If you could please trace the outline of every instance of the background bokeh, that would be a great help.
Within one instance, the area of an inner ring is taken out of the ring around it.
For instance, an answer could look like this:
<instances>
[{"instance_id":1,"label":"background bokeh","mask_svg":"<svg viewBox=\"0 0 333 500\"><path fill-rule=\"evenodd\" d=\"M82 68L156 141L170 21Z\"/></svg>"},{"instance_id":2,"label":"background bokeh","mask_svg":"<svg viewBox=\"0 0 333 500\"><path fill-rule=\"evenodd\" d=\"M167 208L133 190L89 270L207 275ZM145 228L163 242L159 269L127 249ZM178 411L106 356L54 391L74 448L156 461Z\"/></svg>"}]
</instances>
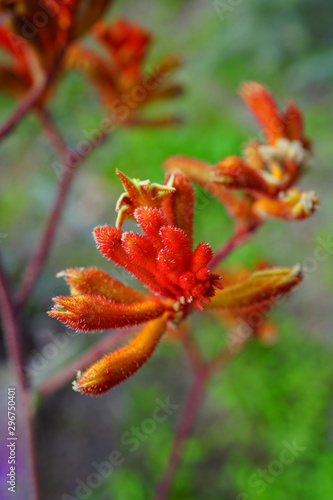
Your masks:
<instances>
[{"instance_id":1,"label":"background bokeh","mask_svg":"<svg viewBox=\"0 0 333 500\"><path fill-rule=\"evenodd\" d=\"M172 490L171 499L278 500L285 498L331 500L333 496L333 355L332 321L333 286L332 245L321 252L328 257L321 262L313 256L317 246L332 241L333 180L331 162L333 154L333 62L332 27L333 5L329 0L253 1L159 0L118 0L109 15L120 14L141 23L155 34L155 43L148 66L165 53L177 51L185 60L177 78L186 88L186 94L169 105L167 109L184 117L184 126L167 129L121 129L83 164L75 181L54 246L42 278L28 304L27 344L34 360L56 338L67 339L54 357L33 370L34 383L41 382L94 342L94 336L74 335L45 315L53 295L65 293L66 287L54 274L67 267L96 265L112 272L112 267L96 251L91 232L95 226L115 221L114 205L122 190L113 169L118 168L130 176L160 182L163 178L161 163L170 155L182 153L215 162L226 155L239 153L244 142L258 133L258 127L235 92L242 81L252 79L266 83L281 103L291 96L305 113L307 134L314 140L315 159L301 187L317 191L321 198L321 210L307 221L294 223L270 220L253 240L226 261L226 265L238 262L253 265L261 257L276 265L293 265L298 262L305 265L307 278L287 302L271 314L279 329L279 342L271 348L254 342L212 382L197 420L193 436L189 441ZM95 471L93 463L107 460L112 450L119 450L125 460L84 498L95 500L120 499L142 500L150 497L170 451L172 437L191 378L190 369L178 346L172 343L162 343L150 362L134 377L101 398L84 397L72 392L70 385L39 402L38 441L45 499L52 500L74 497L79 478L84 482L90 473ZM54 155L34 118L29 116L1 146L0 199L0 244L14 284L36 242L58 182ZM55 122L73 148L100 124L101 111L95 92L79 75L69 74L61 83L51 107ZM196 212L196 241L209 241L215 250L230 234L232 225L221 206L198 189L198 204ZM124 436L151 416L158 403L167 399L180 406L150 434L143 434L135 447L124 443ZM225 340L225 333L211 321L198 317L194 321L197 339L207 353L215 351ZM272 466L286 446L299 445L294 460L275 475L270 473L258 485L259 469L278 470ZM0 99L2 121L16 104L2 95ZM6 388L10 377L2 346L1 380Z\"/></svg>"}]
</instances>

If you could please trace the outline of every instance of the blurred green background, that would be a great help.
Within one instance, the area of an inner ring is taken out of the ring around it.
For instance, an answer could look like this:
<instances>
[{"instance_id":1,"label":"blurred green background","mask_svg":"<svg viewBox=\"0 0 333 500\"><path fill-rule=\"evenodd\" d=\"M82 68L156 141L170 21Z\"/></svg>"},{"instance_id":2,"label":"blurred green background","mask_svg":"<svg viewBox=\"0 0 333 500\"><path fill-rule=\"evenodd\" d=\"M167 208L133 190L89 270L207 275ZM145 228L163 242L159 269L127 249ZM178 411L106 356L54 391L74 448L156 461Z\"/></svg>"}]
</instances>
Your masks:
<instances>
[{"instance_id":1,"label":"blurred green background","mask_svg":"<svg viewBox=\"0 0 333 500\"><path fill-rule=\"evenodd\" d=\"M281 105L291 96L305 113L307 134L314 140L315 157L313 166L301 183L303 188L317 191L321 198L321 210L308 220L295 223L268 221L253 241L235 253L225 264L241 262L252 266L260 256L281 267L300 263L307 268L307 278L287 302L271 314L279 329L279 342L271 348L254 342L214 380L205 399L172 489L171 499L278 500L286 498L331 500L333 496L333 365L332 315L333 283L332 249L323 262L314 261L315 247L332 237L332 174L333 62L332 27L333 5L329 0L253 1L157 0L117 0L109 16L120 14L140 23L155 34L155 43L147 67L154 64L164 53L176 52L182 55L185 64L175 77L186 87L185 95L162 109L184 116L185 124L177 128L120 130L84 163L75 181L54 246L42 278L28 305L29 322L26 333L32 356L37 356L58 337L67 337L66 348L34 372L35 384L44 380L94 341L94 336L73 335L58 323L47 318L52 296L66 292L66 286L54 277L57 272L67 267L96 265L112 272L112 266L97 253L91 233L95 226L115 221L114 205L122 190L113 169L118 168L128 175L159 182L163 179L161 164L166 157L179 152L214 162L229 154L238 154L244 142L258 134L258 127L235 92L243 80L254 79L268 85ZM85 497L94 500L120 499L141 500L149 498L166 462L171 446L173 434L191 378L190 368L176 344L162 343L150 362L134 377L101 398L89 398L73 393L69 385L40 402L38 428L44 499L56 500L66 493L74 497L78 478L84 481L95 470L92 463L105 461L113 450L120 450L125 461ZM1 249L15 283L37 240L58 182L53 164L56 159L36 120L29 116L1 146L1 168L0 177ZM100 124L101 111L95 92L79 75L70 74L61 84L51 107L57 125L73 148ZM198 189L198 206L196 212L196 241L208 241L216 249L231 233L232 225L221 206ZM180 406L133 450L123 442L122 435L152 416L158 399L168 398ZM196 335L205 350L210 353L225 341L225 334L211 322L196 318ZM296 442L300 449L291 463L278 468L275 463L288 442L289 446ZM15 104L1 95L1 119L6 117ZM259 469L267 470L268 477L258 483ZM9 376L6 363L0 368L5 383Z\"/></svg>"}]
</instances>

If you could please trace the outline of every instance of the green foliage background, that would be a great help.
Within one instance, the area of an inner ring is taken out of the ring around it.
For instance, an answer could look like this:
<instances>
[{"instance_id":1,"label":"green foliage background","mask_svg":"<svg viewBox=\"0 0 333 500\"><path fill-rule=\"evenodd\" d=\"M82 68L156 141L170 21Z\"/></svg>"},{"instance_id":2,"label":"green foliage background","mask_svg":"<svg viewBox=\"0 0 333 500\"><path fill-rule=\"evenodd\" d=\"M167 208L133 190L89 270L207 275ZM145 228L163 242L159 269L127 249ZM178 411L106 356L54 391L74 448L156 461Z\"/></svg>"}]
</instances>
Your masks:
<instances>
[{"instance_id":1,"label":"green foliage background","mask_svg":"<svg viewBox=\"0 0 333 500\"><path fill-rule=\"evenodd\" d=\"M333 493L332 291L333 279L332 255L311 269L311 260L319 237L326 239L332 236L332 148L333 56L331 24L333 5L327 0L316 2L303 0L265 2L261 0L231 2L146 0L117 2L110 15L116 12L141 23L155 33L156 42L149 62L152 66L163 53L177 52L183 55L184 64L177 77L186 87L186 94L166 108L186 118L183 126L170 129L122 129L84 163L76 180L46 271L29 303L30 322L26 337L32 352L40 352L53 336L64 333L64 328L44 316L53 295L65 292L65 286L53 277L61 268L97 265L112 272L110 265L96 252L91 234L95 225L115 222L114 205L122 190L113 170L118 168L130 176L161 181L163 176L161 165L165 158L178 152L215 162L226 155L239 153L244 142L259 130L235 92L243 80L253 79L268 84L281 104L290 96L304 109L307 133L314 139L315 163L302 182L303 188L316 190L322 199L321 210L310 220L293 224L271 220L259 233L255 240L229 258L225 265L241 261L252 266L260 256L277 265L292 265L298 262L309 267L308 277L290 300L271 314L279 328L279 342L273 348L253 343L214 380L206 397L173 487L171 499L278 500L286 498L331 500ZM45 498L53 500L65 493L75 496L76 478L84 479L93 471L92 462L106 460L113 449L121 451L125 462L91 492L90 500L123 499L142 500L150 497L170 451L174 429L180 415L180 407L132 452L121 442L121 436L151 416L158 398L167 398L182 406L191 377L190 371L177 345L164 343L145 368L132 379L101 398L92 399L76 395L69 386L40 402L40 457L44 480ZM1 245L15 281L35 244L58 181L53 165L55 158L35 119L30 116L2 146L1 195ZM59 88L51 109L59 128L73 148L100 124L100 110L95 92L77 74L67 76ZM220 206L198 189L199 204L196 213L196 241L209 241L215 249L230 235L231 223ZM262 492L251 484L250 477L279 459L285 441L291 444L295 441L305 449L276 476L269 475ZM72 335L66 349L37 373L36 383L44 379L93 342L94 337ZM211 323L198 319L196 336L208 353L225 341L225 333ZM5 117L15 105L1 96L1 117Z\"/></svg>"}]
</instances>

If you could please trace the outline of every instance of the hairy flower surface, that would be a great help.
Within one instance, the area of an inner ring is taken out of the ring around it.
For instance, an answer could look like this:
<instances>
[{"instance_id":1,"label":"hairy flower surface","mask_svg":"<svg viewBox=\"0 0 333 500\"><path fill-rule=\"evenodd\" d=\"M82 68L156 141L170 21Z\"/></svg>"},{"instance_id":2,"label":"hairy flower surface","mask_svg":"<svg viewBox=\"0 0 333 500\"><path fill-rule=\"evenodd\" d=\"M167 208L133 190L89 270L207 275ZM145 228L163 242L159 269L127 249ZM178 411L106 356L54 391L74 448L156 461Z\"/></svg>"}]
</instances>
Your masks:
<instances>
[{"instance_id":1,"label":"hairy flower surface","mask_svg":"<svg viewBox=\"0 0 333 500\"><path fill-rule=\"evenodd\" d=\"M256 82L246 82L241 86L240 94L260 124L267 140L267 145L255 140L246 144L243 157L233 156L228 156L215 165L211 165L199 160L182 156L171 157L165 161L165 168L170 172L180 169L193 180L206 188L225 205L231 214L239 218L256 220L271 217L275 217L287 220L296 220L305 218L313 214L319 204L319 199L315 192L302 192L293 187L307 166L311 157L311 141L304 135L302 114L294 103L289 102L285 112L280 112L273 98L264 86ZM243 197L238 196L237 191L243 191Z\"/></svg>"},{"instance_id":2,"label":"hairy flower surface","mask_svg":"<svg viewBox=\"0 0 333 500\"><path fill-rule=\"evenodd\" d=\"M206 242L193 246L193 215L195 198L192 184L184 174L177 172L167 176L163 185L130 179L125 174L116 171L125 189L117 204L118 218L116 226L102 226L95 228L94 235L97 246L101 254L136 277L146 288L146 292L137 291L96 268L71 268L58 274L65 278L70 288L71 296L56 297L54 307L49 314L71 327L83 332L135 326L145 322L142 330L128 343L95 363L83 373L79 373L74 386L75 390L92 394L101 394L136 372L151 356L168 325L172 323L175 329L191 312L200 311L207 307L211 310L240 310L245 311L255 307L260 307L271 298L288 292L302 280L300 270L286 268L257 271L237 283L233 283L223 289L221 275L210 270L209 265L213 257L212 249ZM124 231L121 227L124 221L129 218L133 219L141 232Z\"/></svg>"}]
</instances>

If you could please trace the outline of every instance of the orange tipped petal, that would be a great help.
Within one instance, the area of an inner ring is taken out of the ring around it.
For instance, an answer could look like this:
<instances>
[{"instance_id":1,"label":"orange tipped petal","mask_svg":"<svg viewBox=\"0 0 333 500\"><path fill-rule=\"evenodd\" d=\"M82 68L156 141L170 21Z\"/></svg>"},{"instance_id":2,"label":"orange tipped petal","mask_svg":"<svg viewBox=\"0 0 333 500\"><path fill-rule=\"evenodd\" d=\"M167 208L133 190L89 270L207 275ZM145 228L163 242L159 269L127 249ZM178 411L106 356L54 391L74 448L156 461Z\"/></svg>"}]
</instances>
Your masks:
<instances>
[{"instance_id":1,"label":"orange tipped petal","mask_svg":"<svg viewBox=\"0 0 333 500\"><path fill-rule=\"evenodd\" d=\"M270 144L274 144L277 139L282 137L286 137L286 132L283 118L273 98L266 88L260 83L250 81L244 83L241 87L239 93L260 124L267 138L267 140Z\"/></svg>"},{"instance_id":2,"label":"orange tipped petal","mask_svg":"<svg viewBox=\"0 0 333 500\"><path fill-rule=\"evenodd\" d=\"M156 248L161 248L161 239L159 233L162 227L168 224L167 218L164 213L160 210L156 208L145 207L141 207L135 210L134 216L137 223L142 230L148 237L152 241Z\"/></svg>"},{"instance_id":3,"label":"orange tipped petal","mask_svg":"<svg viewBox=\"0 0 333 500\"><path fill-rule=\"evenodd\" d=\"M262 198L256 201L253 206L253 213L262 218L274 217L286 220L300 220L311 216L319 207L319 197L314 191L304 192L294 189L290 189L285 193L281 194L278 199Z\"/></svg>"},{"instance_id":4,"label":"orange tipped petal","mask_svg":"<svg viewBox=\"0 0 333 500\"><path fill-rule=\"evenodd\" d=\"M209 244L205 243L200 243L195 250L192 257L191 266L191 270L195 273L197 273L201 268L205 268L209 263L213 257L213 253L211 248Z\"/></svg>"},{"instance_id":5,"label":"orange tipped petal","mask_svg":"<svg viewBox=\"0 0 333 500\"><path fill-rule=\"evenodd\" d=\"M163 200L163 210L170 222L184 231L188 237L191 247L193 243L193 220L195 200L195 194L193 186L189 179L180 172L177 171L172 174L167 175L165 183L175 188L173 195Z\"/></svg>"},{"instance_id":6,"label":"orange tipped petal","mask_svg":"<svg viewBox=\"0 0 333 500\"><path fill-rule=\"evenodd\" d=\"M221 290L217 291L207 308L234 309L248 308L257 305L280 295L288 292L302 281L303 277L299 265L292 268L276 268L259 271L253 273L235 285L228 286Z\"/></svg>"},{"instance_id":7,"label":"orange tipped petal","mask_svg":"<svg viewBox=\"0 0 333 500\"><path fill-rule=\"evenodd\" d=\"M64 277L69 286L72 295L98 295L104 298L123 303L131 303L145 300L145 295L131 288L126 286L103 271L97 268L71 268L60 272L57 276L60 277Z\"/></svg>"},{"instance_id":8,"label":"orange tipped petal","mask_svg":"<svg viewBox=\"0 0 333 500\"><path fill-rule=\"evenodd\" d=\"M307 145L310 150L310 141L304 137L303 132L303 119L302 114L299 108L290 100L287 104L286 110L284 114L284 122L288 137L291 140L297 140L301 142L305 148Z\"/></svg>"},{"instance_id":9,"label":"orange tipped petal","mask_svg":"<svg viewBox=\"0 0 333 500\"><path fill-rule=\"evenodd\" d=\"M156 300L149 300L127 304L121 304L93 295L78 295L76 296L60 296L53 299L55 303L54 307L48 314L52 317L56 318L72 328L81 331L92 331L133 326L161 316L165 310L163 303Z\"/></svg>"},{"instance_id":10,"label":"orange tipped petal","mask_svg":"<svg viewBox=\"0 0 333 500\"><path fill-rule=\"evenodd\" d=\"M165 296L172 296L179 292L172 285L168 279L168 277L164 275L159 271L157 263L157 254L150 240L146 236L131 232L123 234L123 246L130 259L136 264L147 270L153 277L153 279L160 285L159 292ZM154 283L150 282L149 285L154 289Z\"/></svg>"},{"instance_id":11,"label":"orange tipped petal","mask_svg":"<svg viewBox=\"0 0 333 500\"><path fill-rule=\"evenodd\" d=\"M235 189L244 189L270 195L276 192L276 186L269 184L260 172L247 165L242 159L236 156L229 156L217 164L214 168L214 172L212 178L213 181L223 184L225 187Z\"/></svg>"},{"instance_id":12,"label":"orange tipped petal","mask_svg":"<svg viewBox=\"0 0 333 500\"><path fill-rule=\"evenodd\" d=\"M99 395L106 392L132 375L151 357L166 327L168 316L166 313L163 317L150 321L134 338L130 343L125 346L118 349L95 363L82 374L78 374L77 380L73 385L74 390L82 393L86 393L94 395Z\"/></svg>"},{"instance_id":13,"label":"orange tipped petal","mask_svg":"<svg viewBox=\"0 0 333 500\"><path fill-rule=\"evenodd\" d=\"M177 263L179 271L185 270L191 258L192 254L191 247L187 236L184 231L179 228L172 226L165 226L161 228L160 233L161 238L166 249L173 257Z\"/></svg>"},{"instance_id":14,"label":"orange tipped petal","mask_svg":"<svg viewBox=\"0 0 333 500\"><path fill-rule=\"evenodd\" d=\"M168 296L170 295L167 290L160 285L153 274L145 267L144 262L141 266L133 254L133 246L132 244L131 252L128 245L127 252L124 246L124 238L126 240L125 234L122 230L109 226L102 226L95 228L94 235L98 248L102 254L115 263L123 267L153 291L164 296ZM146 206L141 209L136 210L145 210ZM155 210L160 211L156 209L147 209L150 210Z\"/></svg>"}]
</instances>

